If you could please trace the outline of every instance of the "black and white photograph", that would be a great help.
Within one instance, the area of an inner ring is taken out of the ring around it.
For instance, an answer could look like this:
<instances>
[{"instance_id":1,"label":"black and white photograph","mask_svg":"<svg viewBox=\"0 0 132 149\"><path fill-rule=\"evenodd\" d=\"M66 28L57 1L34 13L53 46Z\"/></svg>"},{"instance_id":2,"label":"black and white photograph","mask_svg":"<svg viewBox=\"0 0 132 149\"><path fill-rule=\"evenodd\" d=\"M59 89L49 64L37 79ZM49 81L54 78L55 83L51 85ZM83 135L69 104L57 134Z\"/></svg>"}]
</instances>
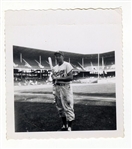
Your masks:
<instances>
[{"instance_id":1,"label":"black and white photograph","mask_svg":"<svg viewBox=\"0 0 132 149\"><path fill-rule=\"evenodd\" d=\"M123 131L122 90L122 12L121 8L117 8L113 9L95 9L53 10L22 10L12 11L10 10L5 13L6 43L6 59L7 63L6 68L6 73L10 72L7 78L8 83L7 101L9 101L7 105L7 135L11 138L15 136L17 139L17 134L25 136L29 134L33 136L41 134L46 134L49 132L53 134L65 134L68 136L73 133L77 137L84 132L89 137L119 137L123 136Z\"/></svg>"}]
</instances>

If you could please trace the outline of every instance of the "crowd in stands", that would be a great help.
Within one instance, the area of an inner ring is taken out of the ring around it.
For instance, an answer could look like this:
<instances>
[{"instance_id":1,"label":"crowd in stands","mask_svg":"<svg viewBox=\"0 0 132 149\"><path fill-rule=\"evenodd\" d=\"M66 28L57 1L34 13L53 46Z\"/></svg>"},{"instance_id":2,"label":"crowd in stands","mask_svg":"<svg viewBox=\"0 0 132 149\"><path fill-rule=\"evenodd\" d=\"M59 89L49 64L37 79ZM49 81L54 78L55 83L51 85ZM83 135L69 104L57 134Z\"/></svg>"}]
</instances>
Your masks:
<instances>
[{"instance_id":1,"label":"crowd in stands","mask_svg":"<svg viewBox=\"0 0 132 149\"><path fill-rule=\"evenodd\" d=\"M37 78L39 79L35 78L30 78L26 79L28 78L23 78L23 79L15 77L14 80L14 85L17 86L21 86L34 85L42 85L51 83L52 82L48 79L50 78L45 78L41 79Z\"/></svg>"},{"instance_id":2,"label":"crowd in stands","mask_svg":"<svg viewBox=\"0 0 132 149\"><path fill-rule=\"evenodd\" d=\"M43 79L37 78L39 79L33 78L23 78L23 79L15 77L14 80L14 85L16 86L20 86L35 85L41 85L52 84L52 79L49 77L41 78ZM101 76L100 74L99 79L96 75L96 77L93 76L76 78L73 79L72 83L97 83L97 80L107 80L115 78L115 77L114 75L106 76Z\"/></svg>"}]
</instances>

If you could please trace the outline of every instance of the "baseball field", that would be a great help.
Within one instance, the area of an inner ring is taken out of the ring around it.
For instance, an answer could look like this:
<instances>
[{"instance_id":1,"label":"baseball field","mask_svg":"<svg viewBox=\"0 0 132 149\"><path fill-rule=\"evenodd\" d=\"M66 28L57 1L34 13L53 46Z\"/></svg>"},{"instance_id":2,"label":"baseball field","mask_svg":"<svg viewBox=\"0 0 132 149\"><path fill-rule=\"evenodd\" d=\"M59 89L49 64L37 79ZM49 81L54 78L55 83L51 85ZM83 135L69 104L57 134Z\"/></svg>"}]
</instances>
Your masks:
<instances>
[{"instance_id":1,"label":"baseball field","mask_svg":"<svg viewBox=\"0 0 132 149\"><path fill-rule=\"evenodd\" d=\"M116 130L116 102L115 83L103 83L98 84L94 83L96 84L72 84L73 91L74 95L74 107L76 118L73 124L73 131L79 131L102 130ZM61 120L58 115L54 102L54 97L52 94L52 87L51 83L46 85L15 86L14 89L14 96L15 118L15 131L18 132L27 132L56 131L60 129L62 125Z\"/></svg>"}]
</instances>

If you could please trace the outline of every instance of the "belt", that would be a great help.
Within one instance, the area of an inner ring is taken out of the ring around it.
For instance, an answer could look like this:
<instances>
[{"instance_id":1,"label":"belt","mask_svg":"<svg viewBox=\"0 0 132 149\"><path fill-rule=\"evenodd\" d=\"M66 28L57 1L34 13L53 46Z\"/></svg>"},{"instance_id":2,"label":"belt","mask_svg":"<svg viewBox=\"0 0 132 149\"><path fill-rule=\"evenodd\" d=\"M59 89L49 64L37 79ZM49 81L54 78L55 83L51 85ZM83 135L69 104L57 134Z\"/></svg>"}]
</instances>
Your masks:
<instances>
[{"instance_id":1,"label":"belt","mask_svg":"<svg viewBox=\"0 0 132 149\"><path fill-rule=\"evenodd\" d=\"M57 83L54 85L63 86L68 85L64 83Z\"/></svg>"}]
</instances>

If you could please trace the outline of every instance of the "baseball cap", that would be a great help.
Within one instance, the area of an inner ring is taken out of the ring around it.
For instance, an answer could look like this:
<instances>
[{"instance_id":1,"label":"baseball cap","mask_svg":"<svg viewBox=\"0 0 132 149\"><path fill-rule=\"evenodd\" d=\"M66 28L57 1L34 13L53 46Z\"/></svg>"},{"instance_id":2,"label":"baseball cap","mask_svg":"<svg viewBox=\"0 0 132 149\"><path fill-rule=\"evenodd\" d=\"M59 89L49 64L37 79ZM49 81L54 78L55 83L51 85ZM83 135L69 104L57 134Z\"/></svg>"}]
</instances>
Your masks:
<instances>
[{"instance_id":1,"label":"baseball cap","mask_svg":"<svg viewBox=\"0 0 132 149\"><path fill-rule=\"evenodd\" d=\"M54 55L59 54L63 56L64 56L64 53L60 51L56 51L54 54Z\"/></svg>"}]
</instances>

